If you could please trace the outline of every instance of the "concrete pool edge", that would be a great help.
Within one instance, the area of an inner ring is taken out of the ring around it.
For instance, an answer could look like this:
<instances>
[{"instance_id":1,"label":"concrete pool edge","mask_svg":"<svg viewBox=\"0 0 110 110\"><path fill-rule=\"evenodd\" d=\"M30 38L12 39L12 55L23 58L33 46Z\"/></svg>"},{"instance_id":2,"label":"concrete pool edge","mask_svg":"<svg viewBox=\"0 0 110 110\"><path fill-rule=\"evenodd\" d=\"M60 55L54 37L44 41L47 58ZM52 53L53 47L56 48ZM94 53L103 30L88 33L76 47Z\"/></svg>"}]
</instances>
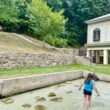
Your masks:
<instances>
[{"instance_id":1,"label":"concrete pool edge","mask_svg":"<svg viewBox=\"0 0 110 110\"><path fill-rule=\"evenodd\" d=\"M4 79L0 80L0 96L3 97L11 96L17 94L25 92L36 89L45 87L60 83L62 83L68 81L77 79L84 78L86 77L88 73L92 73L93 72L82 70L73 70L75 71L70 71L60 72L45 74L31 76L21 77L14 78ZM104 81L110 82L110 75L107 75L95 73L98 76L99 80Z\"/></svg>"},{"instance_id":2,"label":"concrete pool edge","mask_svg":"<svg viewBox=\"0 0 110 110\"><path fill-rule=\"evenodd\" d=\"M94 74L99 77L97 78L101 81L110 82L110 75L100 74L101 73L96 73ZM94 73L94 72L87 71L83 71L83 77L86 78L88 73Z\"/></svg>"},{"instance_id":3,"label":"concrete pool edge","mask_svg":"<svg viewBox=\"0 0 110 110\"><path fill-rule=\"evenodd\" d=\"M64 82L66 81L78 79L82 78L83 75L83 71L79 70L73 70L75 71L71 71L61 72L53 73L38 75L31 76L21 77L14 78L4 79L0 82L0 96L3 97L11 96L17 94L25 92L36 89L49 86L52 85Z\"/></svg>"}]
</instances>

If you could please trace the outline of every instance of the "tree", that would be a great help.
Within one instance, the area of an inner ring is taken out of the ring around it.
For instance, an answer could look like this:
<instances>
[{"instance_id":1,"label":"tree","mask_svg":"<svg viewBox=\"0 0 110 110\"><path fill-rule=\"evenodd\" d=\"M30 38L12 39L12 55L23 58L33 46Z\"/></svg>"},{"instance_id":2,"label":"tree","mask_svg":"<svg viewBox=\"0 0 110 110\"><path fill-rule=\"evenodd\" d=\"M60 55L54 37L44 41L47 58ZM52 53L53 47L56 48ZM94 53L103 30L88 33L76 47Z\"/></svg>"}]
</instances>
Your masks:
<instances>
[{"instance_id":1,"label":"tree","mask_svg":"<svg viewBox=\"0 0 110 110\"><path fill-rule=\"evenodd\" d=\"M19 28L18 32L25 33L27 33L28 28L29 28L28 24L28 20L27 22L28 18L26 16L28 5L30 5L32 1L33 0L20 0L16 1L16 6L17 6L19 11L18 15L19 23Z\"/></svg>"},{"instance_id":2,"label":"tree","mask_svg":"<svg viewBox=\"0 0 110 110\"><path fill-rule=\"evenodd\" d=\"M63 11L57 12L52 12L51 8L48 7L46 3L47 2L45 2L42 0L32 0L32 1L31 5L28 5L28 9L27 16L29 20L29 29L28 31L35 36L39 37L40 39L44 39L45 37L49 35L57 37L63 32L65 23L67 21L64 18L63 14L62 16Z\"/></svg>"},{"instance_id":3,"label":"tree","mask_svg":"<svg viewBox=\"0 0 110 110\"><path fill-rule=\"evenodd\" d=\"M17 18L18 14L18 10L16 6L16 1L14 0L1 0L0 3L0 25L3 26L4 30L9 31L14 31L12 32L16 31L16 28L17 30L19 26L18 25L18 19Z\"/></svg>"},{"instance_id":4,"label":"tree","mask_svg":"<svg viewBox=\"0 0 110 110\"><path fill-rule=\"evenodd\" d=\"M58 41L58 40L62 42L62 38L60 38L60 35L63 33L66 20L65 19L63 15L62 16L63 11L64 10L62 10L58 12L52 12L52 9L47 6L46 2L43 1L45 0L0 0L0 24L6 32L7 31L12 32L16 32L30 34L33 36L39 38L37 39L45 40L50 43L55 45L59 44L54 42ZM53 39L54 39L53 43L49 42L50 38Z\"/></svg>"}]
</instances>

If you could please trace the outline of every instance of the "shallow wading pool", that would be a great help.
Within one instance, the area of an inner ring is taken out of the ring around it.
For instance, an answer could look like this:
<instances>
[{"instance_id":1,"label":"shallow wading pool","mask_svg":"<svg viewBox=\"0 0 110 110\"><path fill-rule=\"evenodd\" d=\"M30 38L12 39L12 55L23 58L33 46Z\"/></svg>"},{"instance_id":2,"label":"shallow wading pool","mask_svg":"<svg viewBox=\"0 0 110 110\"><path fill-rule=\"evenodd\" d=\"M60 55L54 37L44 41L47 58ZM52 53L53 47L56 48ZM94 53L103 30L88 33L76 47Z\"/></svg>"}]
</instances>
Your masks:
<instances>
[{"instance_id":1,"label":"shallow wading pool","mask_svg":"<svg viewBox=\"0 0 110 110\"><path fill-rule=\"evenodd\" d=\"M13 96L5 99L1 99L0 102L0 110L84 110L83 101L83 96L82 91L79 91L78 89L78 85L80 85L84 80L85 79L80 79L78 80L70 81L63 83L59 84L44 88L40 89L39 89L25 93ZM98 81L96 84L100 94L100 98L99 96L98 98L95 92L93 92L92 102L92 106L90 110L110 110L110 83L109 83Z\"/></svg>"}]
</instances>

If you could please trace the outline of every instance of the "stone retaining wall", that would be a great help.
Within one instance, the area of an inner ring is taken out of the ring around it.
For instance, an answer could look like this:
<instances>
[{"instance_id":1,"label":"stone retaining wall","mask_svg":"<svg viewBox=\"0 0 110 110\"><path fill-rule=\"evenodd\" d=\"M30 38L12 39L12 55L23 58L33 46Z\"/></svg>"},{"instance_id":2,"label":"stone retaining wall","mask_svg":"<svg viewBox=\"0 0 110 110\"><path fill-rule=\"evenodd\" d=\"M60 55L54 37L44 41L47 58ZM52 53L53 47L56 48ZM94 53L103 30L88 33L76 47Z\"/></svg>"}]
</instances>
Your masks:
<instances>
[{"instance_id":1,"label":"stone retaining wall","mask_svg":"<svg viewBox=\"0 0 110 110\"><path fill-rule=\"evenodd\" d=\"M0 93L1 97L11 96L12 95L24 92L31 90L32 90L43 87L49 86L55 84L56 84L70 80L72 80L77 79L82 77L82 71L69 71L71 72L67 71L69 72L64 72L52 73L40 75L35 76L21 77L15 78L5 79L1 81L0 86Z\"/></svg>"},{"instance_id":2,"label":"stone retaining wall","mask_svg":"<svg viewBox=\"0 0 110 110\"><path fill-rule=\"evenodd\" d=\"M77 64L92 65L94 66L95 64L92 63L87 59L81 56L75 56L72 54L60 54L52 55L42 54L38 54L22 53L8 53L10 52L6 53L7 52L3 53L0 53L0 69L3 68L15 68L32 67L47 66L65 65L72 64Z\"/></svg>"},{"instance_id":3,"label":"stone retaining wall","mask_svg":"<svg viewBox=\"0 0 110 110\"><path fill-rule=\"evenodd\" d=\"M29 67L44 66L48 66L63 65L74 64L75 62L75 57L73 55L69 54L53 55L41 54L37 54L21 53L0 53L0 68L14 68Z\"/></svg>"},{"instance_id":4,"label":"stone retaining wall","mask_svg":"<svg viewBox=\"0 0 110 110\"><path fill-rule=\"evenodd\" d=\"M83 56L75 56L76 64L81 64L94 66L97 64L91 62L90 59L87 58Z\"/></svg>"},{"instance_id":5,"label":"stone retaining wall","mask_svg":"<svg viewBox=\"0 0 110 110\"><path fill-rule=\"evenodd\" d=\"M79 49L71 48L55 48L60 52L66 54L70 54L76 56L77 55L78 57L79 53Z\"/></svg>"}]
</instances>

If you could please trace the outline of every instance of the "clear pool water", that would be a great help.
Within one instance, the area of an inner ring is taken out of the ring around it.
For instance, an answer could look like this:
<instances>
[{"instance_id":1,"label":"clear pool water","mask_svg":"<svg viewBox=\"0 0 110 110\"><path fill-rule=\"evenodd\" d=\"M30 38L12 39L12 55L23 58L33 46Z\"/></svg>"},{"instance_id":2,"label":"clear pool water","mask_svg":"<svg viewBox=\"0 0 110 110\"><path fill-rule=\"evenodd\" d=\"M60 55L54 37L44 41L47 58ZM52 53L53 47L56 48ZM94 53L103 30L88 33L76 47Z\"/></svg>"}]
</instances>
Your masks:
<instances>
[{"instance_id":1,"label":"clear pool water","mask_svg":"<svg viewBox=\"0 0 110 110\"><path fill-rule=\"evenodd\" d=\"M12 101L8 104L6 104L5 99L1 100L0 101L0 110L85 110L83 104L83 96L82 91L79 91L77 86L81 84L84 80L85 79L79 79L81 80L77 80L71 81L56 85L32 91L18 95L10 97L8 100ZM100 94L100 98L99 96L98 98L95 92L93 92L92 102L92 106L90 110L110 110L110 83L103 82L97 81L96 84ZM53 97L50 97L48 96L50 92L55 93L53 96ZM54 96L55 95L56 93L56 96Z\"/></svg>"}]
</instances>

